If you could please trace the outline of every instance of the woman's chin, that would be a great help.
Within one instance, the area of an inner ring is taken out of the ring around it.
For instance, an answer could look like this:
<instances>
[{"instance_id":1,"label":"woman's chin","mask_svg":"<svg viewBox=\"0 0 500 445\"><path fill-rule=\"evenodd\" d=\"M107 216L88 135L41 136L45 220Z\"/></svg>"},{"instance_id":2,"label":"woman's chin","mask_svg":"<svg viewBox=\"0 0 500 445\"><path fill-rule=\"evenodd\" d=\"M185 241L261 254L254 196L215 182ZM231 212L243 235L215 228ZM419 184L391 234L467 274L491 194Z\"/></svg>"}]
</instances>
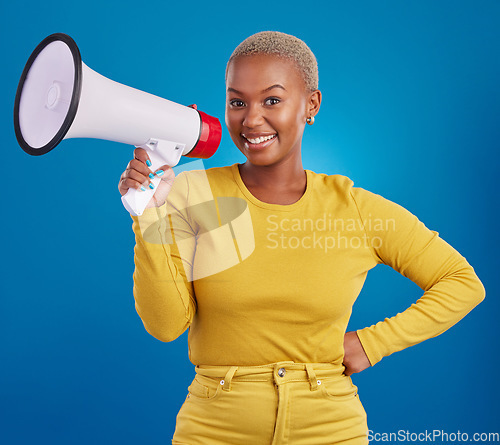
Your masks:
<instances>
[{"instance_id":1,"label":"woman's chin","mask_svg":"<svg viewBox=\"0 0 500 445\"><path fill-rule=\"evenodd\" d=\"M248 162L254 165L259 166L265 166L274 164L276 161L273 156L268 153L262 152L256 152L258 153L253 152L249 153L247 152L242 153L244 154Z\"/></svg>"}]
</instances>

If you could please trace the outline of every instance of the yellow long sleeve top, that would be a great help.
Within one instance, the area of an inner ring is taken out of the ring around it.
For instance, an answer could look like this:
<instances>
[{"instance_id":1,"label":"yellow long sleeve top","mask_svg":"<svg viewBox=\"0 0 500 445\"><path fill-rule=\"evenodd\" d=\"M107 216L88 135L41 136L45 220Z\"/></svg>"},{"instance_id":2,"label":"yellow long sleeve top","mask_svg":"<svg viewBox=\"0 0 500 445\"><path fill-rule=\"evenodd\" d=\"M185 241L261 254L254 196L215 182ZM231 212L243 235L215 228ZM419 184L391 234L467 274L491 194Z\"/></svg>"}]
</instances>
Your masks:
<instances>
[{"instance_id":1,"label":"yellow long sleeve top","mask_svg":"<svg viewBox=\"0 0 500 445\"><path fill-rule=\"evenodd\" d=\"M405 311L356 332L372 366L386 356L440 334L459 321L485 298L485 290L474 270L462 255L402 206L354 185L347 176L319 174L308 170L306 191L298 201L290 205L264 203L253 196L242 181L237 164L229 166L179 173L165 203L162 207L146 209L142 216L132 216L135 235L133 289L136 309L147 331L161 341L173 341L188 329L189 360L196 365L255 365L287 360L298 362L330 362L342 366L344 352L343 341L353 305L362 288L368 271L379 264L386 264L417 284L425 293Z\"/></svg>"}]
</instances>

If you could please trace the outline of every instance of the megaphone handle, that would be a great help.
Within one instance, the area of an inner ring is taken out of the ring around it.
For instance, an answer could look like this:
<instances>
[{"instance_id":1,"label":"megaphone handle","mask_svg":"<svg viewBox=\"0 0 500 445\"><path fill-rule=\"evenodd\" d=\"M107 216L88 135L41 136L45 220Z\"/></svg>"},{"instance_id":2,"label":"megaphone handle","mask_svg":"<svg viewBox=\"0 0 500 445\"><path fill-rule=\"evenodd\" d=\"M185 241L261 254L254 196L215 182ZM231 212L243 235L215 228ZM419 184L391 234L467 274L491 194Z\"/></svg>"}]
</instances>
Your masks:
<instances>
[{"instance_id":1,"label":"megaphone handle","mask_svg":"<svg viewBox=\"0 0 500 445\"><path fill-rule=\"evenodd\" d=\"M169 141L154 139L150 139L147 143L136 147L144 148L147 152L152 165L149 167L153 173L165 164L174 167L178 163L184 149L185 145ZM123 205L130 214L136 216L141 216L154 194L162 178L155 175L151 182L154 186L153 190L147 187L145 191L129 188L126 194L121 197Z\"/></svg>"}]
</instances>

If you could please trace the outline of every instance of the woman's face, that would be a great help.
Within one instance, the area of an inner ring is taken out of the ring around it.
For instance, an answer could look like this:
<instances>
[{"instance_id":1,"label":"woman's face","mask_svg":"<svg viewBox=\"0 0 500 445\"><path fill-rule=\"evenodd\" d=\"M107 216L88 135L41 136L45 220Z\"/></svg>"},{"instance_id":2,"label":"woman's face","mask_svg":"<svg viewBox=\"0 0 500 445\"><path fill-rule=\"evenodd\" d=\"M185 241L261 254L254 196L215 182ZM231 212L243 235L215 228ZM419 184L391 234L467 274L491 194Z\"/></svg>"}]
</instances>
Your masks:
<instances>
[{"instance_id":1,"label":"woman's face","mask_svg":"<svg viewBox=\"0 0 500 445\"><path fill-rule=\"evenodd\" d=\"M319 91L312 93L306 91L305 83L295 65L292 61L274 56L273 55L240 56L233 60L228 67L226 87L226 124L233 141L251 164L263 166L275 164L300 157L301 141L307 117L317 114L321 97Z\"/></svg>"}]
</instances>

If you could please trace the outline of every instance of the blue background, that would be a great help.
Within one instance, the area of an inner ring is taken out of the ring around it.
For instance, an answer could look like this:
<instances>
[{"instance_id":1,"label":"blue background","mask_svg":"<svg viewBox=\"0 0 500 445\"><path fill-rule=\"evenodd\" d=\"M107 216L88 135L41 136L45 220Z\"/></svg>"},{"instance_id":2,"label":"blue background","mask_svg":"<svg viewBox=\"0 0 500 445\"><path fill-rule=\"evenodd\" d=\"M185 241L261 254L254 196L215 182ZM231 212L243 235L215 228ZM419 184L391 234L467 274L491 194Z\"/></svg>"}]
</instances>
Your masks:
<instances>
[{"instance_id":1,"label":"blue background","mask_svg":"<svg viewBox=\"0 0 500 445\"><path fill-rule=\"evenodd\" d=\"M303 166L316 172L349 176L355 184L403 205L465 256L486 286L486 299L461 322L438 337L392 355L354 377L373 432L443 430L447 432L498 432L499 340L494 328L498 319L498 154L500 135L500 1L444 1L268 2L60 1L38 2L1 2L2 99L0 105L0 124L3 137L2 258L0 289L0 442L7 444L169 444L178 412L195 371L188 359L187 332L173 343L163 343L148 335L135 311L132 286L134 240L130 217L121 204L116 183L132 156L133 146L95 139L69 139L43 157L30 157L18 146L13 129L12 114L18 80L30 53L43 38L55 32L66 32L76 40L86 64L108 78L183 104L197 103L200 109L224 121L224 73L227 60L235 46L249 35L262 30L277 30L301 37L317 55L323 103L314 125L306 128L303 144ZM349 331L368 326L405 309L423 293L420 288L388 267L380 266L371 271L354 309ZM223 141L217 153L203 164L208 168L245 161L224 128Z\"/></svg>"}]
</instances>

